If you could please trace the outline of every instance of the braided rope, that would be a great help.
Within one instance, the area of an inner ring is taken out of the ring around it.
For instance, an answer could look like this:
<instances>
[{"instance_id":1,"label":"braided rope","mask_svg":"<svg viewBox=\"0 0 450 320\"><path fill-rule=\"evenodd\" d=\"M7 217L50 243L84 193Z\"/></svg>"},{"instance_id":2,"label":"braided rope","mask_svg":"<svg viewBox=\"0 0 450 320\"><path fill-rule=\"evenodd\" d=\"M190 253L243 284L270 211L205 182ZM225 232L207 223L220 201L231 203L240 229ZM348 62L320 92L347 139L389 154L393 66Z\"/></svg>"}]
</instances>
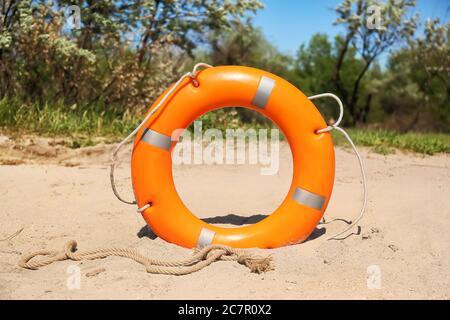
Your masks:
<instances>
[{"instance_id":1,"label":"braided rope","mask_svg":"<svg viewBox=\"0 0 450 320\"><path fill-rule=\"evenodd\" d=\"M135 249L114 247L100 248L77 253L77 242L73 240L66 242L62 251L38 251L23 257L18 263L19 266L26 269L35 270L53 263L57 261L72 260L76 261L101 259L112 256L127 258L131 259L145 266L147 272L152 274L181 275L191 274L200 270L219 260L224 261L235 261L249 268L252 273L263 273L274 269L272 256L262 257L254 256L245 251L221 245L212 245L199 249L195 250L192 256L184 259L172 261L165 261L152 259L142 254ZM43 258L37 259L38 256L43 256Z\"/></svg>"}]
</instances>

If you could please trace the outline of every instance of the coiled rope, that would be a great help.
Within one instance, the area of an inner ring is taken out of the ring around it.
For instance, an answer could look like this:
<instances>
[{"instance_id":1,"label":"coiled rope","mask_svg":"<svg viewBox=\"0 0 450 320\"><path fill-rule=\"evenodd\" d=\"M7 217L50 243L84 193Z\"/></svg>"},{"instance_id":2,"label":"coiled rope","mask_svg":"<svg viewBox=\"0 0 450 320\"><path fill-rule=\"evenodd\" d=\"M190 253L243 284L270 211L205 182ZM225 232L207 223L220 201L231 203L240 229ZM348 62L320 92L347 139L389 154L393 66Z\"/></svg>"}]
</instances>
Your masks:
<instances>
[{"instance_id":1,"label":"coiled rope","mask_svg":"<svg viewBox=\"0 0 450 320\"><path fill-rule=\"evenodd\" d=\"M243 250L221 245L211 245L200 249L196 249L191 257L185 259L172 261L163 261L149 258L135 249L128 248L112 247L102 248L81 252L77 252L77 242L73 240L66 242L62 251L39 251L23 257L18 264L20 267L32 270L36 270L40 268L51 264L57 261L71 260L75 261L94 260L113 256L127 258L131 259L145 266L147 272L153 274L176 275L187 275L198 271L217 261L236 261L240 264L245 265L251 272L260 274L274 269L272 256L262 257L252 255ZM37 256L43 256L39 260Z\"/></svg>"}]
</instances>

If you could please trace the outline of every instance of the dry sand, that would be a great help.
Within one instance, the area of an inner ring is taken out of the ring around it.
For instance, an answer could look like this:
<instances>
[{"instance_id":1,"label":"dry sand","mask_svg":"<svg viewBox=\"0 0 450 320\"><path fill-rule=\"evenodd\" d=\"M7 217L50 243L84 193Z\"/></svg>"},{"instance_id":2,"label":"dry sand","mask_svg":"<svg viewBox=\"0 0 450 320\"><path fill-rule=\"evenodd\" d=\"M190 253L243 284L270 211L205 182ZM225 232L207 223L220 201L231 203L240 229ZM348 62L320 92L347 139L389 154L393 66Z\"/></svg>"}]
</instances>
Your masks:
<instances>
[{"instance_id":1,"label":"dry sand","mask_svg":"<svg viewBox=\"0 0 450 320\"><path fill-rule=\"evenodd\" d=\"M247 268L234 262L218 262L194 274L179 277L147 274L143 266L127 259L112 257L101 260L84 262L63 261L35 271L21 269L16 265L22 254L43 249L60 249L67 240L77 239L80 250L106 246L127 246L140 249L153 257L169 260L188 256L191 251L165 242L153 236L146 228L143 220L134 208L118 202L111 193L108 178L108 159L112 146L103 145L75 150L65 149L58 140L26 139L19 143L0 136L0 238L5 238L23 227L23 231L12 239L0 241L0 299L7 299L216 299L356 299L385 299L450 298L450 207L448 194L450 190L450 158L447 154L428 157L401 153L385 156L363 150L369 182L369 206L360 230L341 241L327 241L326 237L347 225L342 220L319 225L318 237L301 244L274 250L252 250L262 254L274 254L275 270L264 274L251 274ZM214 223L250 224L262 214L269 214L282 199L289 186L292 167L288 146L281 147L282 164L278 175L262 177L256 166L180 166L175 169L177 188L188 206L201 217L210 217ZM334 193L326 214L327 221L339 218L350 220L358 211L361 199L361 187L357 163L350 151L338 148L336 152L337 169ZM81 289L69 290L66 284L72 264L81 268ZM118 172L121 191L131 196L128 165L124 162ZM376 269L380 270L381 288L369 288L366 281L373 279Z\"/></svg>"}]
</instances>

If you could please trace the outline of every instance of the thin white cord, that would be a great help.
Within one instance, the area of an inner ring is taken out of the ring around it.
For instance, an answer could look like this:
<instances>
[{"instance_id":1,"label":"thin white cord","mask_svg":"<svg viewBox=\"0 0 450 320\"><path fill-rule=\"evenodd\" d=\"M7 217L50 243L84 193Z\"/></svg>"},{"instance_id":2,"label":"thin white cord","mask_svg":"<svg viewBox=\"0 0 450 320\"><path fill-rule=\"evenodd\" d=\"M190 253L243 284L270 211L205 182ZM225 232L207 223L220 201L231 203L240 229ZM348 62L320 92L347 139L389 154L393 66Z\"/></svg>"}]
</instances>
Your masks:
<instances>
[{"instance_id":1,"label":"thin white cord","mask_svg":"<svg viewBox=\"0 0 450 320\"><path fill-rule=\"evenodd\" d=\"M117 155L120 150L125 144L129 140L136 135L139 130L144 126L151 116L163 106L166 101L185 79L188 77L193 78L194 82L199 68L203 67L208 68L212 67L211 65L204 63L197 63L193 68L192 72L188 72L183 75L170 89L163 97L159 102L147 115L137 127L124 139L119 143L115 150L112 154L111 161L112 161L110 169L110 178L112 190L116 197L121 201L127 204L136 204L136 201L132 201L124 200L119 194L115 186L114 173L114 169L117 158ZM142 210L143 208L137 209Z\"/></svg>"},{"instance_id":2,"label":"thin white cord","mask_svg":"<svg viewBox=\"0 0 450 320\"><path fill-rule=\"evenodd\" d=\"M352 148L358 159L359 164L362 178L363 188L363 204L360 210L360 212L356 219L353 220L349 226L342 231L328 238L328 240L334 239L339 236L343 234L353 228L362 218L364 214L367 204L368 199L367 186L367 181L364 167L363 160L355 145L350 137L347 132L343 129L335 126L333 128L341 132L345 137L348 141Z\"/></svg>"},{"instance_id":3,"label":"thin white cord","mask_svg":"<svg viewBox=\"0 0 450 320\"><path fill-rule=\"evenodd\" d=\"M339 97L331 93L324 93L308 97L308 99L311 100L318 98L326 97L330 97L337 101L340 109L340 113L337 121L333 124L329 125L325 128L316 131L317 134L323 133L331 131L335 129L342 133L349 143L357 157L360 167L363 185L363 204L361 208L360 212L356 219L354 219L348 227L334 235L328 238L327 240L332 240L348 231L354 227L362 218L364 214L367 204L368 198L367 185L367 181L364 167L363 160L355 145L350 137L346 131L339 126L343 118L344 111L343 104Z\"/></svg>"},{"instance_id":4,"label":"thin white cord","mask_svg":"<svg viewBox=\"0 0 450 320\"><path fill-rule=\"evenodd\" d=\"M329 97L333 98L338 103L340 112L339 115L338 119L333 125L329 126L328 127L317 131L317 133L321 133L328 132L334 129L330 128L339 126L343 118L344 113L344 109L343 104L339 97L331 93L322 93L324 94L320 94L308 97L309 100L313 100L318 98Z\"/></svg>"}]
</instances>

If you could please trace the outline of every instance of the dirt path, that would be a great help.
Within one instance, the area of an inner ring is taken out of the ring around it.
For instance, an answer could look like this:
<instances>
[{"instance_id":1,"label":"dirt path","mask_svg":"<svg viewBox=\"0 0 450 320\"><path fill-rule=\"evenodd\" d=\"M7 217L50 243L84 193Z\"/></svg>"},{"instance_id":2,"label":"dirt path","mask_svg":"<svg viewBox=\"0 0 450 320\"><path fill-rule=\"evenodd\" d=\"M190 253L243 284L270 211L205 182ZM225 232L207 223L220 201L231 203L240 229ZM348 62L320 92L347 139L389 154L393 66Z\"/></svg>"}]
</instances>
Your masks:
<instances>
[{"instance_id":1,"label":"dirt path","mask_svg":"<svg viewBox=\"0 0 450 320\"><path fill-rule=\"evenodd\" d=\"M77 239L80 250L102 246L129 246L140 249L156 258L171 259L189 255L190 251L165 242L146 231L144 222L134 209L117 201L110 192L107 163L111 146L103 145L69 151L59 143L42 140L23 143L19 146L3 137L0 141L0 199L1 239L24 227L23 231L12 239L0 242L0 299L72 299L114 298L137 299L208 299L225 298L236 299L385 298L413 299L418 298L450 298L450 205L448 201L450 186L450 157L446 155L427 157L402 154L383 156L363 150L368 172L370 195L369 207L360 232L342 241L325 241L326 236L344 227L346 223L338 221L320 226L327 234L301 244L274 250L254 250L274 254L276 270L265 274L252 274L244 267L232 262L220 262L192 275L176 277L147 274L142 266L126 259L116 258L85 262L59 262L38 271L23 270L16 265L22 253L48 248L59 249L68 239ZM217 166L199 167L181 166L175 170L177 185L188 206L202 217L230 216L226 218L215 218L216 222L247 223L276 207L288 187L291 168L289 148L281 148L282 166L278 175L260 178L253 167L240 168ZM351 219L358 211L361 197L357 163L352 153L338 148L335 188L326 216L328 221L337 218ZM81 268L81 289L69 290L66 284L72 264ZM130 195L127 164L123 164L118 173L121 178L121 189ZM381 279L381 288L368 289L367 277L373 280L372 287L377 287L377 279ZM375 277L379 270L381 278Z\"/></svg>"}]
</instances>

